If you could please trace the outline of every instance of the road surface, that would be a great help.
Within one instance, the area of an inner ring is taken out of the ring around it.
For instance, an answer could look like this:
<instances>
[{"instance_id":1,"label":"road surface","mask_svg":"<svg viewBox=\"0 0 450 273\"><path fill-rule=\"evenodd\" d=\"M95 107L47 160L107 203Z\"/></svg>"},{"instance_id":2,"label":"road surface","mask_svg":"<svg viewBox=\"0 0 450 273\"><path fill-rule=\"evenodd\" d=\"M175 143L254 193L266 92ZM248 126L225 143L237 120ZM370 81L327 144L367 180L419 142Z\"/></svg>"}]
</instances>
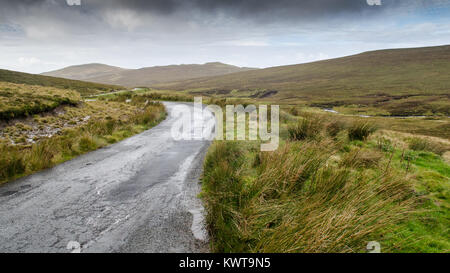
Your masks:
<instances>
[{"instance_id":1,"label":"road surface","mask_svg":"<svg viewBox=\"0 0 450 273\"><path fill-rule=\"evenodd\" d=\"M208 251L207 235L203 221L203 207L197 196L200 190L199 177L201 173L203 159L210 142L205 140L174 140L171 135L171 128L177 118L171 112L177 103L165 103L169 114L166 120L149 130L118 143L84 155L50 169L4 185L0 187L0 252L203 252ZM194 105L186 103L191 110Z\"/></svg>"}]
</instances>

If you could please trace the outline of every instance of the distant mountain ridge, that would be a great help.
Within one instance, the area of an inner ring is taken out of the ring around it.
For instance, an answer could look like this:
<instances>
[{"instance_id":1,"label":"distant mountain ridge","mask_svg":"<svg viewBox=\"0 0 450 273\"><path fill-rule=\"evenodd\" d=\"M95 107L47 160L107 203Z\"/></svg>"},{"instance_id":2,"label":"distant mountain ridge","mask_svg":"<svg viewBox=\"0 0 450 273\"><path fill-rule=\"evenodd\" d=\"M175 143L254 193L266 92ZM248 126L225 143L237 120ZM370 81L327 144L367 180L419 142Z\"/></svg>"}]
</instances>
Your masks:
<instances>
[{"instance_id":1,"label":"distant mountain ridge","mask_svg":"<svg viewBox=\"0 0 450 273\"><path fill-rule=\"evenodd\" d=\"M371 51L339 58L294 65L281 66L217 76L151 85L152 88L167 90L185 91L196 94L227 97L234 96L264 99L286 103L298 104L300 102L313 106L328 108L346 106L355 108L366 107L360 111L381 111L386 115L416 115L433 114L450 115L450 45L429 47L392 49Z\"/></svg>"},{"instance_id":2,"label":"distant mountain ridge","mask_svg":"<svg viewBox=\"0 0 450 273\"><path fill-rule=\"evenodd\" d=\"M44 73L42 75L66 78L71 79L88 81L106 84L111 84L131 87L144 86L151 86L151 85L206 77L217 76L240 72L255 70L257 68L240 67L217 62L210 62L203 64L187 64L162 66L146 67L138 69L128 69L96 63L72 66L57 70Z\"/></svg>"}]
</instances>

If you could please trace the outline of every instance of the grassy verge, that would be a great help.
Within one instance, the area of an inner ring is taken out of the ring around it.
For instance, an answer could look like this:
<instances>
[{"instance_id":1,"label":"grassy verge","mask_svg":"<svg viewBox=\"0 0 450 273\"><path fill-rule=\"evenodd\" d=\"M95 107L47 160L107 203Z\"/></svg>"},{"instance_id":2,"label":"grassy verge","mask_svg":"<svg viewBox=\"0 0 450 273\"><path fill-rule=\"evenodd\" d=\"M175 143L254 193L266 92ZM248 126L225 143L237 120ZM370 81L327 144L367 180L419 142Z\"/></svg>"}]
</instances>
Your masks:
<instances>
[{"instance_id":1,"label":"grassy verge","mask_svg":"<svg viewBox=\"0 0 450 273\"><path fill-rule=\"evenodd\" d=\"M73 91L35 85L28 85L0 82L0 120L6 121L14 118L23 117L52 110L62 105L75 105L80 101L80 96L77 92Z\"/></svg>"},{"instance_id":2,"label":"grassy verge","mask_svg":"<svg viewBox=\"0 0 450 273\"><path fill-rule=\"evenodd\" d=\"M210 149L205 160L202 195L207 211L207 221L211 237L211 248L217 252L364 252L368 241L380 241L383 252L449 252L449 167L440 156L430 151L430 146L435 150L436 144L417 145L413 140L411 146L399 146L378 132L376 137L372 136L375 128L370 123L354 122L344 122L320 116L307 116L298 119L288 119L282 126L281 135L284 139L276 152L259 152L259 143L224 141L216 141ZM418 147L429 151L411 150Z\"/></svg>"},{"instance_id":3,"label":"grassy verge","mask_svg":"<svg viewBox=\"0 0 450 273\"><path fill-rule=\"evenodd\" d=\"M164 106L160 103L149 103L128 105L124 103L115 102L101 103L94 102L81 109L70 107L66 108L64 118L72 117L69 122L74 122L74 126L60 126L61 122L68 124L62 117L54 116L34 118L40 121L45 120L46 126L56 126L61 128L53 136L49 137L42 136L31 143L23 141L19 144L12 144L8 138L2 138L0 145L0 183L9 181L41 170L71 159L79 155L111 144L153 127L166 117ZM82 118L80 124L75 121L86 115L86 111L93 116L88 120ZM12 129L17 129L17 123L3 130ZM24 131L17 131L13 132L23 135ZM76 115L82 112L82 116Z\"/></svg>"}]
</instances>

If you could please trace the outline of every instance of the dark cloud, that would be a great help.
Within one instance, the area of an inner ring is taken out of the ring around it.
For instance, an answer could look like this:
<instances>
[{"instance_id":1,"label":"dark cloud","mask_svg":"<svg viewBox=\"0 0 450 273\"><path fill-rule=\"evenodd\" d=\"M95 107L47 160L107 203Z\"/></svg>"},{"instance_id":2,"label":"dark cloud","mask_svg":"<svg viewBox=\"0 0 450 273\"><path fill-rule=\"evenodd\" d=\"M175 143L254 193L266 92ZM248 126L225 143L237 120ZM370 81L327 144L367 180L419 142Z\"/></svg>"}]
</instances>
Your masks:
<instances>
[{"instance_id":1,"label":"dark cloud","mask_svg":"<svg viewBox=\"0 0 450 273\"><path fill-rule=\"evenodd\" d=\"M81 0L82 5L78 7L68 6L65 0L0 0L0 12L7 14L9 10L17 10L34 7L43 7L48 8L49 16L57 16L58 9L78 9L81 13L95 15L112 10L128 10L143 15L147 14L165 16L179 15L194 21L200 18L212 18L219 16L236 20L252 20L260 22L310 21L346 16L369 16L378 15L387 10L407 6L416 6L423 7L433 5L449 4L450 0L382 0L383 6L371 6L367 4L367 0L107 0Z\"/></svg>"},{"instance_id":2,"label":"dark cloud","mask_svg":"<svg viewBox=\"0 0 450 273\"><path fill-rule=\"evenodd\" d=\"M101 0L81 0L82 4L80 8L86 12L92 12L101 11L107 9L127 9L142 13L147 13L167 15L178 13L213 15L221 14L232 17L239 17L243 19L251 19L253 18L269 20L276 17L277 20L291 19L312 18L336 14L349 13L359 13L365 11L373 11L373 7L368 6L365 0L111 0L107 1ZM31 6L55 5L56 6L67 6L66 0L16 0L12 1L0 0L1 9L16 9Z\"/></svg>"}]
</instances>

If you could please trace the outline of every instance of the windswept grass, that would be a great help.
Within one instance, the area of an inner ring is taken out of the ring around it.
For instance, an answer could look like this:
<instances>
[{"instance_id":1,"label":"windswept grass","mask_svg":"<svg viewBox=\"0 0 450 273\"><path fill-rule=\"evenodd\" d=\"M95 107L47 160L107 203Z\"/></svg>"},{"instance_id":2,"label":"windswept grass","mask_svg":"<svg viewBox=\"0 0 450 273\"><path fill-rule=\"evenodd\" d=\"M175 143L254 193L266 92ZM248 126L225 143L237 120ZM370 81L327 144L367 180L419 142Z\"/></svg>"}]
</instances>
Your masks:
<instances>
[{"instance_id":1,"label":"windswept grass","mask_svg":"<svg viewBox=\"0 0 450 273\"><path fill-rule=\"evenodd\" d=\"M376 127L366 121L341 121L321 115L311 116L302 114L297 118L285 121L291 125L281 124L287 131L278 150L273 152L259 152L257 143L234 141L216 141L209 150L204 165L202 197L205 203L212 250L218 252L365 252L368 241L379 241L383 252L448 252L450 246L449 233L449 217L450 169L440 156L431 152L409 150L402 140L396 139L382 131L371 137Z\"/></svg>"},{"instance_id":2,"label":"windswept grass","mask_svg":"<svg viewBox=\"0 0 450 273\"><path fill-rule=\"evenodd\" d=\"M344 164L333 163L333 156L340 152L330 139L317 142L299 142L286 144L275 152L259 154L252 166L246 165L246 153L252 150L243 144L231 142L216 142L206 158L203 182L204 188L202 196L206 203L213 250L219 252L361 252L376 233L401 221L413 210L414 204L413 191L408 179L392 171L380 174L376 171L358 170L360 158L346 159Z\"/></svg>"},{"instance_id":3,"label":"windswept grass","mask_svg":"<svg viewBox=\"0 0 450 273\"><path fill-rule=\"evenodd\" d=\"M369 136L377 130L377 129L374 125L370 124L372 123L366 122L357 121L352 124L348 130L349 132L349 136L350 140L358 140L362 141L366 140Z\"/></svg>"},{"instance_id":4,"label":"windswept grass","mask_svg":"<svg viewBox=\"0 0 450 273\"><path fill-rule=\"evenodd\" d=\"M300 120L296 123L288 126L289 139L295 141L307 139L314 139L320 137L323 125L323 120L317 117L309 115Z\"/></svg>"}]
</instances>

